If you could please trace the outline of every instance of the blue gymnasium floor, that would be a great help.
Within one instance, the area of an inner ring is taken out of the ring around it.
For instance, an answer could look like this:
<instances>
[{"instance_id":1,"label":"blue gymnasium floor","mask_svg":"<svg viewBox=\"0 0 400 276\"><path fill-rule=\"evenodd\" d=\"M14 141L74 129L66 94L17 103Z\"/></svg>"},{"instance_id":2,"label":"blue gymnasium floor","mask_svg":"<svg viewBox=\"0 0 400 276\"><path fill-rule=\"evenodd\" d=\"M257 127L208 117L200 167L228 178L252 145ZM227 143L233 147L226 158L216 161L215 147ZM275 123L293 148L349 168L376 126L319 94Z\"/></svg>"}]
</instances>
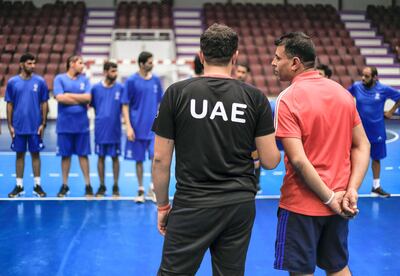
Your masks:
<instances>
[{"instance_id":1,"label":"blue gymnasium floor","mask_svg":"<svg viewBox=\"0 0 400 276\"><path fill-rule=\"evenodd\" d=\"M134 162L121 161L120 185L122 197L118 200L85 200L82 196L84 192L83 181L77 159L73 158L70 179L71 194L68 200L56 200L55 196L61 183L60 158L54 155L55 145L54 124L50 124L46 131L45 142L47 149L42 155L42 185L49 197L44 200L32 197L32 185L30 157L26 158L24 183L26 195L16 200L7 200L7 195L15 184L15 154L9 151L10 140L7 128L3 122L0 142L0 275L155 275L160 262L162 239L156 228L156 209L153 203L147 202L143 205L138 205L130 200L135 194L137 189ZM358 217L350 223L349 247L350 251L350 265L354 275L400 275L400 238L398 230L400 226L400 197L385 199L369 197L372 176L370 169L360 190L361 196L359 207L361 211ZM257 214L247 260L246 275L287 275L287 273L273 270L277 199L257 200ZM387 124L390 141L388 145L388 156L382 163L382 182L384 188L396 195L400 195L400 143L398 139L400 131L400 120L389 120ZM283 177L284 167L282 163L274 171L262 171L261 181L262 191L257 198L277 198ZM97 157L90 156L92 185L97 189L98 183L96 168ZM210 256L207 254L197 275L211 275ZM107 186L112 186L111 161L107 160ZM146 163L145 186L150 182L149 163ZM174 191L174 184L171 180L171 196ZM323 271L317 270L315 275L324 275Z\"/></svg>"}]
</instances>

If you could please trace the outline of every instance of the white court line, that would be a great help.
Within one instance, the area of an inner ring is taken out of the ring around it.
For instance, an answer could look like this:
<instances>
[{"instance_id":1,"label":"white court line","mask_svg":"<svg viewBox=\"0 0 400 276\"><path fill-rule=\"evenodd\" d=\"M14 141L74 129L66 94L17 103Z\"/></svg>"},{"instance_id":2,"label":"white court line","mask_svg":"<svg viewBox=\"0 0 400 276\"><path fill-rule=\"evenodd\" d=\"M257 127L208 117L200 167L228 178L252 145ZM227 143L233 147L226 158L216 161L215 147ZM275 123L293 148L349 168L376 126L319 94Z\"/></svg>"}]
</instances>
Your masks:
<instances>
[{"instance_id":1,"label":"white court line","mask_svg":"<svg viewBox=\"0 0 400 276\"><path fill-rule=\"evenodd\" d=\"M392 134L393 135L395 136L391 139L387 140L386 139L386 144L394 142L398 140L399 139L399 135L395 131L387 129L386 132L388 132Z\"/></svg>"},{"instance_id":2,"label":"white court line","mask_svg":"<svg viewBox=\"0 0 400 276\"><path fill-rule=\"evenodd\" d=\"M0 156L15 156L15 152L11 151L7 151L9 152L0 152ZM40 152L40 156L56 156L56 153L54 152ZM28 151L26 154L27 156L31 154Z\"/></svg>"},{"instance_id":3,"label":"white court line","mask_svg":"<svg viewBox=\"0 0 400 276\"><path fill-rule=\"evenodd\" d=\"M108 197L98 198L94 197L90 198L82 197L66 197L62 198L54 197L39 198L35 197L29 198L30 197L24 198L25 197L13 198L0 198L0 201L64 201L83 201L81 200L90 201L101 201L105 200L112 201L132 201L137 197L123 196L118 197L106 196ZM257 195L256 198L258 200L278 199L281 197L278 195ZM381 198L374 195L368 194L360 194L359 197L364 198ZM391 194L391 197L400 197L400 194ZM145 198L151 203L149 196ZM173 199L173 197L169 197L169 201ZM391 200L388 197L387 200Z\"/></svg>"},{"instance_id":4,"label":"white court line","mask_svg":"<svg viewBox=\"0 0 400 276\"><path fill-rule=\"evenodd\" d=\"M389 170L387 171L392 170L395 168L391 166L387 167L385 167L385 170Z\"/></svg>"}]
</instances>

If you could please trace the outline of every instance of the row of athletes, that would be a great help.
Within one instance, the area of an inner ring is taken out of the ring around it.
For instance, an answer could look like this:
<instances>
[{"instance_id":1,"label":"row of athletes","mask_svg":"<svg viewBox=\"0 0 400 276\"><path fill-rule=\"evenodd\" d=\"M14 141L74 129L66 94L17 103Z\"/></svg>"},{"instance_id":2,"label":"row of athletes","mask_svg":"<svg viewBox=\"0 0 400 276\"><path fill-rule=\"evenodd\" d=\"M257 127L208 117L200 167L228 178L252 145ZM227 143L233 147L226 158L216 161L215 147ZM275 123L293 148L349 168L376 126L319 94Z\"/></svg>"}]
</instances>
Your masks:
<instances>
[{"instance_id":1,"label":"row of athletes","mask_svg":"<svg viewBox=\"0 0 400 276\"><path fill-rule=\"evenodd\" d=\"M55 79L55 94L61 108L62 120L57 123L58 143L62 158L63 184L57 196L63 197L69 192L68 179L71 154L78 154L86 185L85 195L90 196L94 195L88 177L89 167L87 156L90 152L87 116L83 114L86 109L85 105L90 101L96 112L95 137L95 151L98 156L98 174L101 182L95 196L104 196L106 192L104 173L105 169L105 156L110 155L113 161L113 170L114 182L112 195L118 196L119 163L121 130L120 126L121 106L125 121L130 122L127 126L127 145L125 149L125 159L135 159L139 186L138 195L134 200L144 203L143 166L147 149L151 161L153 157L154 135L150 129L155 114L162 96L162 88L159 78L151 73L153 66L152 53L144 52L139 55L139 71L126 81L125 87L116 82L117 74L117 64L108 61L104 65L105 79L91 88L89 82L81 73L83 69L82 59L78 56L71 56L67 63L67 73L62 74ZM32 155L32 165L34 173L34 193L39 196L47 196L40 184L40 162L39 151L43 149L42 137L46 121L48 92L46 85L40 77L33 74L36 59L30 54L22 55L20 62L21 73L8 82L6 94L8 126L13 140L11 148L17 152L16 169L16 185L8 197L15 197L24 193L23 180L25 152L28 148ZM371 145L371 154L373 175L372 194L384 197L391 196L380 187L380 160L386 157L386 134L383 113L387 119L391 117L400 104L400 96L398 91L379 82L377 68L367 67L363 69L362 81L354 84L348 89L357 100L357 107ZM245 82L250 72L249 66L245 64L237 64L235 71L236 78ZM253 155L257 182L257 189L260 190L260 164L256 151ZM203 67L197 55L194 62L195 77L203 74ZM330 78L333 72L325 65L318 65L317 68L321 75ZM384 107L386 99L393 99L396 103L390 110L384 113ZM152 183L148 192L148 197L155 201ZM76 109L81 112L77 117L69 117L68 112L75 113ZM78 124L71 127L70 121L75 119ZM21 92L30 90L37 93L25 94ZM278 148L282 150L282 146L278 140ZM270 101L271 107L275 105L275 101ZM153 93L147 93L142 91L153 91ZM83 95L67 95L76 93ZM26 113L21 112L23 106ZM72 102L70 97L76 97ZM91 96L87 95L90 90Z\"/></svg>"},{"instance_id":2,"label":"row of athletes","mask_svg":"<svg viewBox=\"0 0 400 276\"><path fill-rule=\"evenodd\" d=\"M112 196L119 196L119 188L118 183L120 166L119 162L121 134L121 112L126 123L126 130L127 140L125 150L125 159L136 161L136 172L139 185L138 194L134 201L141 203L145 201L145 195L143 183L143 164L147 152L149 159L153 159L154 143L154 133L150 130L163 94L163 90L160 79L152 73L153 65L153 55L148 52L141 52L138 58L139 71L127 79L124 85L116 81L118 75L117 64L109 61L104 63L104 80L92 86L87 78L82 72L84 68L82 57L75 55L68 58L67 63L67 72L56 76L54 80L54 95L58 103L58 115L56 124L57 140L57 155L61 156L62 184L57 196L64 197L69 193L68 179L72 155L78 156L85 183L85 196L94 196L93 189L90 183L88 154L91 155L89 124L87 113L88 105L92 106L95 111L95 152L98 156L98 173L100 181L100 185L95 195L100 197L106 195L105 174L105 156L111 156L114 181L112 192ZM28 52L20 57L20 74L13 77L7 83L5 98L7 105L7 123L12 140L11 149L16 152L16 184L13 190L7 195L12 198L19 196L24 193L23 179L25 158L25 154L28 149L31 154L34 179L34 194L40 197L47 196L41 185L40 172L41 163L39 152L45 147L42 140L47 120L49 92L45 82L41 76L34 74L35 62L35 57ZM155 202L155 195L150 184L148 197Z\"/></svg>"}]
</instances>

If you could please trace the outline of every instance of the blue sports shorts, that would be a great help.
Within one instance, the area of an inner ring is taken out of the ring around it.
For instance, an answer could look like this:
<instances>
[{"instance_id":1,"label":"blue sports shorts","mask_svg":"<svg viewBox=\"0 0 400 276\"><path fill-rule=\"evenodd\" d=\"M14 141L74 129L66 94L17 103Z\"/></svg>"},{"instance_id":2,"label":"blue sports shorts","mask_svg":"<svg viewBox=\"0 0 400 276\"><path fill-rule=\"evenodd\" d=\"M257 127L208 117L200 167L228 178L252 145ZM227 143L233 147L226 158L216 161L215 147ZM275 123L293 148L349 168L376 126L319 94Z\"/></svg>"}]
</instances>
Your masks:
<instances>
[{"instance_id":1,"label":"blue sports shorts","mask_svg":"<svg viewBox=\"0 0 400 276\"><path fill-rule=\"evenodd\" d=\"M42 139L39 134L24 135L20 135L16 134L12 141L10 148L14 151L17 152L26 152L28 147L29 152L35 153L39 152L45 148Z\"/></svg>"},{"instance_id":2,"label":"blue sports shorts","mask_svg":"<svg viewBox=\"0 0 400 276\"><path fill-rule=\"evenodd\" d=\"M57 141L57 155L65 157L69 157L74 154L81 156L86 156L91 154L90 143L90 136L89 132L85 133L59 133Z\"/></svg>"}]
</instances>

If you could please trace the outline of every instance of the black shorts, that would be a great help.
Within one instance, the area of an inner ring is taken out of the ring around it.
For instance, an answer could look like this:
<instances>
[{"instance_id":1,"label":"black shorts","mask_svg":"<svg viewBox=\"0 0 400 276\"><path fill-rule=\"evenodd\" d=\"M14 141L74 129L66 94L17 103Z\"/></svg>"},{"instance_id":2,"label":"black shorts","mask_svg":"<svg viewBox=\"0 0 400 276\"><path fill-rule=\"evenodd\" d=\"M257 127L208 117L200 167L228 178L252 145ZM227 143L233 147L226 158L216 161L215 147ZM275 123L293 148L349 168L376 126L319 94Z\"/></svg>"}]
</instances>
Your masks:
<instances>
[{"instance_id":1,"label":"black shorts","mask_svg":"<svg viewBox=\"0 0 400 276\"><path fill-rule=\"evenodd\" d=\"M167 229L164 241L162 260L158 275L195 275L200 265L206 250L210 249L212 263L213 275L244 275L245 261L255 215L255 202L254 201L214 208L190 208L173 206L168 219Z\"/></svg>"},{"instance_id":2,"label":"black shorts","mask_svg":"<svg viewBox=\"0 0 400 276\"><path fill-rule=\"evenodd\" d=\"M341 270L348 265L348 246L347 242L348 234L348 221L338 215L328 216L308 216L299 214L280 208L278 209L278 217L277 236L275 244L275 257L274 268L291 272L308 274L314 273L316 265L322 269L329 272L336 272Z\"/></svg>"}]
</instances>

